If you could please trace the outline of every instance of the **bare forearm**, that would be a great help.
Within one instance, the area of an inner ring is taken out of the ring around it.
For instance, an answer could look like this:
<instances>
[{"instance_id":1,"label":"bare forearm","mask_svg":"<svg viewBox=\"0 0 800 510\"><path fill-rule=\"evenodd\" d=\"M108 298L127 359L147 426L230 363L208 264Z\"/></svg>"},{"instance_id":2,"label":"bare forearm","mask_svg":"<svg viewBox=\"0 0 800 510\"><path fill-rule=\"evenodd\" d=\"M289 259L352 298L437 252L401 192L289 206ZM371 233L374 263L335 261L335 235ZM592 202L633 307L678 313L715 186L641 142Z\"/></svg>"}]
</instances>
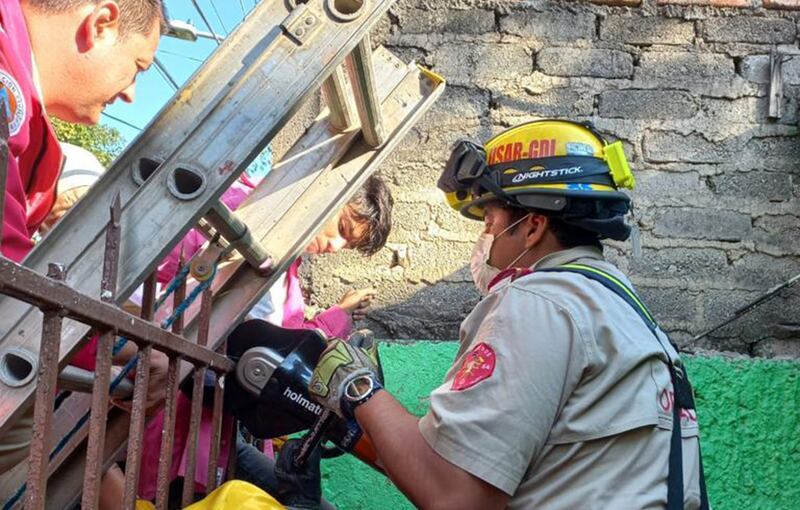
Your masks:
<instances>
[{"instance_id":1,"label":"bare forearm","mask_svg":"<svg viewBox=\"0 0 800 510\"><path fill-rule=\"evenodd\" d=\"M387 392L381 391L365 404L356 409L356 419L369 436L388 475L403 493L419 508L457 508L461 509L478 508L484 509L504 507L507 500L506 495L444 459L431 448L420 433L417 418L409 413Z\"/></svg>"}]
</instances>

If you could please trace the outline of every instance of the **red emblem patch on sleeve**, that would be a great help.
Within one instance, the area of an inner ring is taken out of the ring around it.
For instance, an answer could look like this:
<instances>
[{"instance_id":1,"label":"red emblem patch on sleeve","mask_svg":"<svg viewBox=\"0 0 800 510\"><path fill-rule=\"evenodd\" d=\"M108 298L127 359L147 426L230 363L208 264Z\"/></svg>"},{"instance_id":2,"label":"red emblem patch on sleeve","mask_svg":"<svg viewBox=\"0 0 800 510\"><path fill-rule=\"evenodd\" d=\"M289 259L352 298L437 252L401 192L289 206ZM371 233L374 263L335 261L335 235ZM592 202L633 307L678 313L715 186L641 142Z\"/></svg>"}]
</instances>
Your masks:
<instances>
[{"instance_id":1,"label":"red emblem patch on sleeve","mask_svg":"<svg viewBox=\"0 0 800 510\"><path fill-rule=\"evenodd\" d=\"M471 350L466 356L461 366L455 376L451 386L451 390L458 391L469 388L491 376L495 368L496 360L496 356L492 347L485 343L480 343Z\"/></svg>"}]
</instances>

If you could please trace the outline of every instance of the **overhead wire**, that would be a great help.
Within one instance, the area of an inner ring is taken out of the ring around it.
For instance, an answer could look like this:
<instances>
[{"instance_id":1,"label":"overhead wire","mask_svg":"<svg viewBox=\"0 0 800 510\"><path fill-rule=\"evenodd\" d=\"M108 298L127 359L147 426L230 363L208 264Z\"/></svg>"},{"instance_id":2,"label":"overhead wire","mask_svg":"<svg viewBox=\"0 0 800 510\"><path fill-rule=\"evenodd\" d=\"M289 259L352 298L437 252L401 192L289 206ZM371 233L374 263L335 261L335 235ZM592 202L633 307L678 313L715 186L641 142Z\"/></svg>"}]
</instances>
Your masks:
<instances>
[{"instance_id":1,"label":"overhead wire","mask_svg":"<svg viewBox=\"0 0 800 510\"><path fill-rule=\"evenodd\" d=\"M142 128L122 119L108 113L102 111L102 115L110 119L120 123L136 130L141 131L144 129Z\"/></svg>"},{"instance_id":2,"label":"overhead wire","mask_svg":"<svg viewBox=\"0 0 800 510\"><path fill-rule=\"evenodd\" d=\"M222 41L220 37L216 33L212 27L208 19L200 6L196 0L190 0L195 8L209 31L215 40L218 45L220 45Z\"/></svg>"},{"instance_id":3,"label":"overhead wire","mask_svg":"<svg viewBox=\"0 0 800 510\"><path fill-rule=\"evenodd\" d=\"M171 75L164 65L157 57L154 57L154 62L156 70L160 73L163 78L176 90L180 88L177 82Z\"/></svg>"},{"instance_id":4,"label":"overhead wire","mask_svg":"<svg viewBox=\"0 0 800 510\"><path fill-rule=\"evenodd\" d=\"M242 12L242 16L245 17L247 13L246 12L244 5L243 0L239 0L239 2L240 8Z\"/></svg>"},{"instance_id":5,"label":"overhead wire","mask_svg":"<svg viewBox=\"0 0 800 510\"><path fill-rule=\"evenodd\" d=\"M195 62L203 64L206 60L201 59L181 53L167 50L159 48L159 52L160 52L166 55L174 56L183 58Z\"/></svg>"},{"instance_id":6,"label":"overhead wire","mask_svg":"<svg viewBox=\"0 0 800 510\"><path fill-rule=\"evenodd\" d=\"M227 35L229 32L225 25L215 4L214 0L209 0L212 8L225 34Z\"/></svg>"}]
</instances>

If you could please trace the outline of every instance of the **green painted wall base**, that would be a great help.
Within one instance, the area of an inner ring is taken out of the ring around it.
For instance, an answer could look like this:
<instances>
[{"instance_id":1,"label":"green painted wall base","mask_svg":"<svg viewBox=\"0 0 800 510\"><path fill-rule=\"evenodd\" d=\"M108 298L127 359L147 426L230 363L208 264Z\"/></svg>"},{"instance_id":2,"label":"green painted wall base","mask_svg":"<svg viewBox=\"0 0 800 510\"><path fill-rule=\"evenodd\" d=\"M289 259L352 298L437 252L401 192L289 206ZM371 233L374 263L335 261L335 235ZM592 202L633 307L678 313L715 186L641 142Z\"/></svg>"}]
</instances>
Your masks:
<instances>
[{"instance_id":1,"label":"green painted wall base","mask_svg":"<svg viewBox=\"0 0 800 510\"><path fill-rule=\"evenodd\" d=\"M800 362L756 360L729 360L713 357L689 357L686 361L696 392L709 494L714 510L766 509L800 509ZM383 344L381 352L388 388L413 414L422 415L426 410L428 393L441 382L455 355L458 346L453 342L420 342L412 344ZM323 462L323 484L326 497L342 510L400 510L414 508L387 479L350 456Z\"/></svg>"}]
</instances>

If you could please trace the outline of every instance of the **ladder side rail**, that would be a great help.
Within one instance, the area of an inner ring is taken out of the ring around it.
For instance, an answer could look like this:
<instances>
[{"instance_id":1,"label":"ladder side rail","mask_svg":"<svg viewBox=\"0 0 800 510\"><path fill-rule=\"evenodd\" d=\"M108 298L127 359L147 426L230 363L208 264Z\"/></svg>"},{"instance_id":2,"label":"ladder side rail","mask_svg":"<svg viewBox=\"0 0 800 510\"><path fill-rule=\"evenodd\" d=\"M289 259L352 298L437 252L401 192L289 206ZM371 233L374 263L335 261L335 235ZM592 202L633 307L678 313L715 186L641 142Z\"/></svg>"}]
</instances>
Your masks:
<instances>
[{"instance_id":1,"label":"ladder side rail","mask_svg":"<svg viewBox=\"0 0 800 510\"><path fill-rule=\"evenodd\" d=\"M286 121L303 99L319 86L387 9L391 0L372 3L357 24L340 25L337 31L333 29L334 22L323 17L315 40L321 48L336 48L323 58L310 47L296 46L288 37L280 38L251 67L241 81L233 86L228 97L177 151L162 166L161 175L174 176L179 189L181 167L200 169L205 181L205 187L197 190L198 196L187 202L179 200L156 178L150 178L123 208L119 288L119 299L127 298L144 277L151 272L168 251L237 177L277 131L277 127ZM97 269L102 259L102 243L97 238L69 270L68 279L76 288L97 289ZM2 341L3 348L17 347L34 351L42 328L34 313L29 313L27 318L18 323L19 328L9 332ZM16 411L0 417L0 433L6 430L12 418L21 407L29 403L34 390L33 384L18 388L5 388L8 406ZM62 342L62 361L74 351L88 328L67 322ZM297 69L302 69L311 79L303 84L295 81ZM234 145L226 150L219 147L215 141ZM243 110L242 104L250 105L251 111ZM144 231L143 225L151 228L149 234Z\"/></svg>"},{"instance_id":2,"label":"ladder side rail","mask_svg":"<svg viewBox=\"0 0 800 510\"><path fill-rule=\"evenodd\" d=\"M87 193L86 199L78 202L57 224L25 260L23 264L43 273L48 262L60 260L69 266L88 244L101 234L104 227L102 221L88 226L85 218L104 217L106 208L115 193L120 192L123 206L138 191L139 185L132 179L133 172L143 157L155 158L156 162L165 160L215 106L220 97L220 92L231 86L220 82L219 76L233 77L253 59L247 56L273 42L265 33L265 27L278 27L289 13L282 0L266 0L259 3L245 22L239 25L176 93L92 187ZM278 32L274 28L267 33L275 39Z\"/></svg>"},{"instance_id":3,"label":"ladder side rail","mask_svg":"<svg viewBox=\"0 0 800 510\"><path fill-rule=\"evenodd\" d=\"M41 273L45 273L48 263L56 260L71 268L74 262L96 238L103 235L104 221L89 222L86 218L105 218L107 206L115 194L119 192L123 207L139 189L140 184L134 181L133 174L144 160L161 162L174 152L200 119L204 119L219 99L221 84L217 76L233 76L250 63L254 52L262 51L273 40L265 35L265 27L278 27L288 14L283 0L263 0L253 11L250 17L235 30L172 98L90 189L84 199L77 202L24 260L23 264ZM0 296L0 336L19 327L18 322L30 308L26 304ZM279 30L273 30L267 33L274 38L278 36ZM158 171L147 167L147 171Z\"/></svg>"}]
</instances>

